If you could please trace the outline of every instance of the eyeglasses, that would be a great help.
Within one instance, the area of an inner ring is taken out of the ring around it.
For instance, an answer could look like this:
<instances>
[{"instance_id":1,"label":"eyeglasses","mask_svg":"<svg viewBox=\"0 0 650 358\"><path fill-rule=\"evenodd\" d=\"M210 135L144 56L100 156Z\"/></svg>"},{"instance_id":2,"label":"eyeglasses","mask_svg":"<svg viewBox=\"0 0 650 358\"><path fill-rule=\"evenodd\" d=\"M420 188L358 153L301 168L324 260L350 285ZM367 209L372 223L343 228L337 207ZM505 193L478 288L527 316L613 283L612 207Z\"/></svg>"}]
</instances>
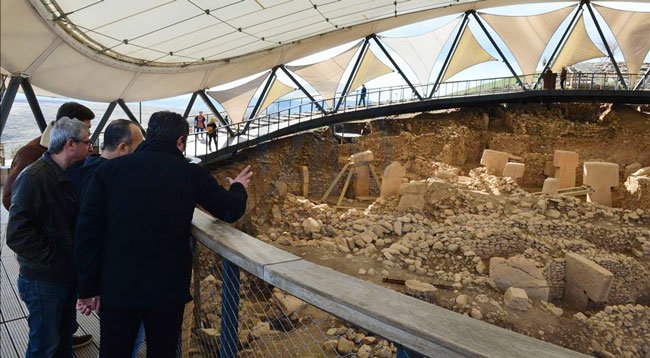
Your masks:
<instances>
[{"instance_id":1,"label":"eyeglasses","mask_svg":"<svg viewBox=\"0 0 650 358\"><path fill-rule=\"evenodd\" d=\"M93 143L89 140L80 140L72 138L70 139L73 140L75 142L79 143L83 143L90 147L94 146L93 145Z\"/></svg>"}]
</instances>

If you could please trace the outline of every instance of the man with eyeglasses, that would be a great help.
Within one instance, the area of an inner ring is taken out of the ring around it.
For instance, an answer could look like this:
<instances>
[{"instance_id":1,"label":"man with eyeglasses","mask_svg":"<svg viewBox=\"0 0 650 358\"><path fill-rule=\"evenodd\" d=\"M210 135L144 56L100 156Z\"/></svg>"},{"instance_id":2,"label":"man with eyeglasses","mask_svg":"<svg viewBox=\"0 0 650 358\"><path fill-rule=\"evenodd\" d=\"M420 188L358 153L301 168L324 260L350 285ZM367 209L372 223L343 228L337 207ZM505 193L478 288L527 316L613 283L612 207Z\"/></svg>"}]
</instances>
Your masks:
<instances>
[{"instance_id":1,"label":"man with eyeglasses","mask_svg":"<svg viewBox=\"0 0 650 358\"><path fill-rule=\"evenodd\" d=\"M48 150L36 161L20 172L13 185L7 230L7 245L16 253L20 269L18 280L18 291L28 310L29 340L25 357L72 357L72 336L77 327L75 306L77 297L76 278L73 260L73 243L79 204L78 194L64 170L87 157L89 146L89 129L85 124L75 119L64 117L54 122L51 130Z\"/></svg>"}]
</instances>

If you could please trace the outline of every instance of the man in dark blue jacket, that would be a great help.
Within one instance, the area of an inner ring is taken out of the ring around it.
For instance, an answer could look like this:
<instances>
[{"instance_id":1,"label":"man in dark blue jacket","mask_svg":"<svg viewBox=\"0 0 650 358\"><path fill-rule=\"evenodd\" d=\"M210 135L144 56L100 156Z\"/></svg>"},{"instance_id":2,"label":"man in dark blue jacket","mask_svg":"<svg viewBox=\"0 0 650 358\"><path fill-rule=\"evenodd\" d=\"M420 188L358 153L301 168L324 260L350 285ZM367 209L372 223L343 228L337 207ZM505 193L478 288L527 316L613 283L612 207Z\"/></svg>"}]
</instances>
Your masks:
<instances>
[{"instance_id":1,"label":"man in dark blue jacket","mask_svg":"<svg viewBox=\"0 0 650 358\"><path fill-rule=\"evenodd\" d=\"M182 156L190 127L180 114L169 112L158 112L152 114L147 131L147 140L139 146L135 153L102 163L96 170L85 190L76 230L75 249L79 289L78 309L86 307L99 311L101 330L100 357L126 357L130 355L140 322L144 322L149 357L175 357L185 303L190 300L189 290L191 273L190 229L194 209L197 204L219 218L232 222L240 218L246 210L247 189L252 173L248 167L233 180L229 179L230 189L226 190L218 184L206 169L190 163Z\"/></svg>"}]
</instances>

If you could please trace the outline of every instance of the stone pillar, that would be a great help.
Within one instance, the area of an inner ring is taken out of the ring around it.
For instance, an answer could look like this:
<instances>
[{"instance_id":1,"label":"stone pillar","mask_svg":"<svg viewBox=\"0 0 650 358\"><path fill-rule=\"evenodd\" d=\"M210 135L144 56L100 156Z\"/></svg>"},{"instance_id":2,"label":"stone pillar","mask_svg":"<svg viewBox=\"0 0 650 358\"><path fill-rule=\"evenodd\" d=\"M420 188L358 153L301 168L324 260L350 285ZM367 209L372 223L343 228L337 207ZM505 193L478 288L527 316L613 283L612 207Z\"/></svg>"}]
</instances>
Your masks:
<instances>
[{"instance_id":1,"label":"stone pillar","mask_svg":"<svg viewBox=\"0 0 650 358\"><path fill-rule=\"evenodd\" d=\"M543 185L542 193L554 195L558 193L559 185L559 180L555 178L546 178Z\"/></svg>"},{"instance_id":2,"label":"stone pillar","mask_svg":"<svg viewBox=\"0 0 650 358\"><path fill-rule=\"evenodd\" d=\"M565 257L566 277L567 284L565 292L565 300L575 308L582 310L589 309L592 303L603 303L607 301L614 277L612 273L595 262L575 253L570 253Z\"/></svg>"},{"instance_id":3,"label":"stone pillar","mask_svg":"<svg viewBox=\"0 0 650 358\"><path fill-rule=\"evenodd\" d=\"M362 165L354 168L355 181L354 185L354 189L355 197L370 196L370 170L368 165Z\"/></svg>"},{"instance_id":4,"label":"stone pillar","mask_svg":"<svg viewBox=\"0 0 650 358\"><path fill-rule=\"evenodd\" d=\"M400 200L398 204L397 211L401 213L410 210L422 211L425 205L424 196L426 192L427 188L427 182L412 182L410 183L405 183L400 186Z\"/></svg>"},{"instance_id":5,"label":"stone pillar","mask_svg":"<svg viewBox=\"0 0 650 358\"><path fill-rule=\"evenodd\" d=\"M402 179L406 173L405 169L397 162L393 162L385 168L381 182L380 195L381 198L385 199L391 196L399 196L400 185L402 184Z\"/></svg>"},{"instance_id":6,"label":"stone pillar","mask_svg":"<svg viewBox=\"0 0 650 358\"><path fill-rule=\"evenodd\" d=\"M514 180L516 180L522 177L524 173L525 168L525 164L521 163L517 163L511 162L510 163L506 163L505 167L503 171L503 177L510 177Z\"/></svg>"},{"instance_id":7,"label":"stone pillar","mask_svg":"<svg viewBox=\"0 0 650 358\"><path fill-rule=\"evenodd\" d=\"M607 206L611 206L612 202L611 187L618 187L619 181L619 165L615 163L599 162L584 162L583 183L589 186L594 190L594 193L587 194L587 202L595 202Z\"/></svg>"},{"instance_id":8,"label":"stone pillar","mask_svg":"<svg viewBox=\"0 0 650 358\"><path fill-rule=\"evenodd\" d=\"M510 156L508 153L485 149L483 152L481 159L480 164L485 166L489 171L494 172L494 174L498 176L502 176L506 165L508 163Z\"/></svg>"},{"instance_id":9,"label":"stone pillar","mask_svg":"<svg viewBox=\"0 0 650 358\"><path fill-rule=\"evenodd\" d=\"M307 166L301 166L301 172L302 194L305 198L309 198L309 171Z\"/></svg>"},{"instance_id":10,"label":"stone pillar","mask_svg":"<svg viewBox=\"0 0 650 358\"><path fill-rule=\"evenodd\" d=\"M579 164L579 157L578 153L569 151L555 150L554 152L553 165L555 168L555 178L559 179L559 189L568 188L576 187L576 169Z\"/></svg>"}]
</instances>

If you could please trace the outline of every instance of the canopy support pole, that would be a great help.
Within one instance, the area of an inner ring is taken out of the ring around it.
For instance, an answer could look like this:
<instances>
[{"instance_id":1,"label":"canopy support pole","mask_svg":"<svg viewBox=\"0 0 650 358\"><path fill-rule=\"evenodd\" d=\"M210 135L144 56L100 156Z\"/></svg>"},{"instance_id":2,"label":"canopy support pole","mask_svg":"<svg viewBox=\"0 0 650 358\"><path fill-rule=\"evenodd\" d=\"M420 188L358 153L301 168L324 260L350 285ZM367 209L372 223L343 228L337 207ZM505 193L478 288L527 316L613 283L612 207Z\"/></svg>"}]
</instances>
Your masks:
<instances>
[{"instance_id":1,"label":"canopy support pole","mask_svg":"<svg viewBox=\"0 0 650 358\"><path fill-rule=\"evenodd\" d=\"M12 76L9 84L0 103L0 136L1 136L7 121L9 113L13 104L18 88L22 81L22 77L19 75L15 76Z\"/></svg>"},{"instance_id":2,"label":"canopy support pole","mask_svg":"<svg viewBox=\"0 0 650 358\"><path fill-rule=\"evenodd\" d=\"M493 46L497 51L508 68L512 74L516 79L521 88L526 92L527 89L519 77L514 70L510 63L505 56L483 23L480 18L474 10L470 10L471 13L478 23L483 31L490 41Z\"/></svg>"},{"instance_id":3,"label":"canopy support pole","mask_svg":"<svg viewBox=\"0 0 650 358\"><path fill-rule=\"evenodd\" d=\"M360 63L368 49L369 42L367 37L362 46L349 77L345 85L341 94L341 98L338 102L333 112L333 113L337 112L345 98L353 80L358 70Z\"/></svg>"},{"instance_id":4,"label":"canopy support pole","mask_svg":"<svg viewBox=\"0 0 650 358\"><path fill-rule=\"evenodd\" d=\"M118 103L118 99L114 101L109 103L108 107L94 131L90 139L91 142L96 143L101 132L106 124L106 123L112 114L115 108Z\"/></svg>"},{"instance_id":5,"label":"canopy support pole","mask_svg":"<svg viewBox=\"0 0 650 358\"><path fill-rule=\"evenodd\" d=\"M119 105L129 118L129 119L137 125L141 131L144 137L146 138L146 132L141 125L129 108L126 104L124 100L121 98L117 100L118 105Z\"/></svg>"},{"instance_id":6,"label":"canopy support pole","mask_svg":"<svg viewBox=\"0 0 650 358\"><path fill-rule=\"evenodd\" d=\"M323 115L327 115L327 113L324 109L312 95L305 89L303 85L299 83L295 77L288 71L284 65L281 65L280 68L293 82L314 104L322 113Z\"/></svg>"},{"instance_id":7,"label":"canopy support pole","mask_svg":"<svg viewBox=\"0 0 650 358\"><path fill-rule=\"evenodd\" d=\"M469 19L469 12L466 12L463 17L463 19L460 24L459 29L455 37L451 47L444 61L438 76L430 93L428 97L432 98L434 94L437 90L441 82L441 80L447 69L450 62L451 58L455 51L461 36L465 29L468 23Z\"/></svg>"},{"instance_id":8,"label":"canopy support pole","mask_svg":"<svg viewBox=\"0 0 650 358\"><path fill-rule=\"evenodd\" d=\"M229 135L229 137L233 137L237 135L232 131L230 127L228 122L224 119L211 101L205 93L205 91L201 90L196 92L198 93L198 94L216 117L222 125L224 125Z\"/></svg>"},{"instance_id":9,"label":"canopy support pole","mask_svg":"<svg viewBox=\"0 0 650 358\"><path fill-rule=\"evenodd\" d=\"M646 72L639 80L633 90L635 91L640 89L642 85L647 79L650 74L650 66L646 71Z\"/></svg>"},{"instance_id":10,"label":"canopy support pole","mask_svg":"<svg viewBox=\"0 0 650 358\"><path fill-rule=\"evenodd\" d=\"M415 93L419 100L423 100L423 98L406 76L401 69L394 60L393 58L388 52L380 41L376 34L373 34L368 37L372 38L382 51L384 53L401 76L406 82L412 90L414 94Z\"/></svg>"},{"instance_id":11,"label":"canopy support pole","mask_svg":"<svg viewBox=\"0 0 650 358\"><path fill-rule=\"evenodd\" d=\"M268 90L275 79L277 69L281 66L276 66L272 68L272 69L259 97L255 104L251 113L244 127L241 131L237 132L237 135L241 135L245 134L248 130L251 123L253 119L256 115L262 103L266 98L268 94Z\"/></svg>"},{"instance_id":12,"label":"canopy support pole","mask_svg":"<svg viewBox=\"0 0 650 358\"><path fill-rule=\"evenodd\" d=\"M609 57L615 69L621 83L625 90L629 89L625 81L616 61L609 45L606 39L599 23L591 6L590 2L587 2L586 6L589 12L598 32L601 39L607 51Z\"/></svg>"},{"instance_id":13,"label":"canopy support pole","mask_svg":"<svg viewBox=\"0 0 650 358\"><path fill-rule=\"evenodd\" d=\"M188 117L193 106L199 91L194 91L196 92L193 92L191 97L185 110L183 116L183 118L187 120Z\"/></svg>"},{"instance_id":14,"label":"canopy support pole","mask_svg":"<svg viewBox=\"0 0 650 358\"><path fill-rule=\"evenodd\" d=\"M41 132L42 133L45 129L47 125L43 114L37 98L34 91L30 81L28 77L23 77L21 82L21 86L25 95L31 110L33 114Z\"/></svg>"},{"instance_id":15,"label":"canopy support pole","mask_svg":"<svg viewBox=\"0 0 650 358\"><path fill-rule=\"evenodd\" d=\"M541 81L543 75L551 66L558 52L563 45L565 41L568 34L572 31L576 24L576 21L581 12L583 6L587 1L583 0L576 9L576 11L574 14L562 36L558 42L551 55L545 65L542 71L539 75L533 88L533 89L537 89Z\"/></svg>"}]
</instances>

